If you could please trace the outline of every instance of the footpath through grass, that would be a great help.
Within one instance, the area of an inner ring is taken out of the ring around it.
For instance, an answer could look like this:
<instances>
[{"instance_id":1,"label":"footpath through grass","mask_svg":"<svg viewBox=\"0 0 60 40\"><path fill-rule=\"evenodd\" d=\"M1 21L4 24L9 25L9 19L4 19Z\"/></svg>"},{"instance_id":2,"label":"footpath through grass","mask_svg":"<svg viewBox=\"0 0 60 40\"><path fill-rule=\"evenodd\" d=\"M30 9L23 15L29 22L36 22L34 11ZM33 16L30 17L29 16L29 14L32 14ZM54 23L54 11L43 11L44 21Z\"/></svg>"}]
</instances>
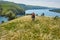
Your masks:
<instances>
[{"instance_id":1,"label":"footpath through grass","mask_svg":"<svg viewBox=\"0 0 60 40\"><path fill-rule=\"evenodd\" d=\"M60 19L55 20L52 18L40 16L41 17L36 17L35 21L32 21L31 16L24 16L19 18L18 18L11 21L7 23L4 23L0 25L0 40L60 40Z\"/></svg>"}]
</instances>

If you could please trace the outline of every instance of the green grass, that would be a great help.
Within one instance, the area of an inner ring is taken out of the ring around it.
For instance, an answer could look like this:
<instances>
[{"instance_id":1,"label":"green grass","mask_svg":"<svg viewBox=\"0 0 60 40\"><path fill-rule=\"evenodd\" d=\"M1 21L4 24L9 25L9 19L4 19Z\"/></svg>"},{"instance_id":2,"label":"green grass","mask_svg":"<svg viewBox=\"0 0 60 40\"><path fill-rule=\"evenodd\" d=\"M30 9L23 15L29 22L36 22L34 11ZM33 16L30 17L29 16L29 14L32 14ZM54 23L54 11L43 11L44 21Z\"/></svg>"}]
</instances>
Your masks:
<instances>
[{"instance_id":1,"label":"green grass","mask_svg":"<svg viewBox=\"0 0 60 40\"><path fill-rule=\"evenodd\" d=\"M16 14L23 14L24 16L25 12L24 14L25 11L26 10L17 4L12 2L0 1L0 15L4 16L2 15L7 16L9 15L6 15L12 13L13 15Z\"/></svg>"},{"instance_id":2,"label":"green grass","mask_svg":"<svg viewBox=\"0 0 60 40\"><path fill-rule=\"evenodd\" d=\"M40 16L39 18L37 15L35 21L32 21L31 16L24 16L19 18L18 18L6 23L1 24L0 27L0 40L60 40L60 19L56 20L55 20L52 18Z\"/></svg>"}]
</instances>

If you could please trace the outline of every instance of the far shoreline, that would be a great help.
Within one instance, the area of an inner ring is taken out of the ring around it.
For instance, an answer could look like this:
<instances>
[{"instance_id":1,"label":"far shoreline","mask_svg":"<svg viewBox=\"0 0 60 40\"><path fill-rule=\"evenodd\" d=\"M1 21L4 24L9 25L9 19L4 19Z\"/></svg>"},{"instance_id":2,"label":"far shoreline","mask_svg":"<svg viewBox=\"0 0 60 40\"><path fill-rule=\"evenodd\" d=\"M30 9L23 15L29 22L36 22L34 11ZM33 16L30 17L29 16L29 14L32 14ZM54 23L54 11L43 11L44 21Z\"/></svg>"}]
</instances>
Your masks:
<instances>
[{"instance_id":1,"label":"far shoreline","mask_svg":"<svg viewBox=\"0 0 60 40\"><path fill-rule=\"evenodd\" d=\"M52 12L60 13L60 9L51 9L53 10L48 10Z\"/></svg>"}]
</instances>

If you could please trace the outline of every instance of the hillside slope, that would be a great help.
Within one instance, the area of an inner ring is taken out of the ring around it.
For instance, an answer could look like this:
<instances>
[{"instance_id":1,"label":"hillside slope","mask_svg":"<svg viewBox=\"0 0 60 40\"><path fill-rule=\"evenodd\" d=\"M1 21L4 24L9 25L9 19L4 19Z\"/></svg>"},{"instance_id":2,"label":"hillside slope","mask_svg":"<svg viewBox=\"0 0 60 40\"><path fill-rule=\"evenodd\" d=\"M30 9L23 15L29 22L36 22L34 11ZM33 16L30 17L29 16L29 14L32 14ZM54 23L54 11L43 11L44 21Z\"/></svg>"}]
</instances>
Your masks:
<instances>
[{"instance_id":1,"label":"hillside slope","mask_svg":"<svg viewBox=\"0 0 60 40\"><path fill-rule=\"evenodd\" d=\"M55 20L52 18L40 16L41 17L36 16L36 20L34 21L31 20L31 16L25 16L18 18L11 21L7 23L4 23L0 25L0 40L60 40L60 19Z\"/></svg>"},{"instance_id":2,"label":"hillside slope","mask_svg":"<svg viewBox=\"0 0 60 40\"><path fill-rule=\"evenodd\" d=\"M24 15L25 14L25 10L20 6L15 3L6 1L0 1L0 15L5 15L5 16L11 13L15 14L18 15L16 14Z\"/></svg>"}]
</instances>

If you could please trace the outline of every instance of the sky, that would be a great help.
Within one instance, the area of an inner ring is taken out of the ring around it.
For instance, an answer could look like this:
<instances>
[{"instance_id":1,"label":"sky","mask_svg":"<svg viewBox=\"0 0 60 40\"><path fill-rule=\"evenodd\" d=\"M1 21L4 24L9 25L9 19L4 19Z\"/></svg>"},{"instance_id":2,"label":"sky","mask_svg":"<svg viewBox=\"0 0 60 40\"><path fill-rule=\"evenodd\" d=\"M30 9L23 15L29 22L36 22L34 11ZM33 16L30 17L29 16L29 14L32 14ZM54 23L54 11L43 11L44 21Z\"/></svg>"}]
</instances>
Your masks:
<instances>
[{"instance_id":1,"label":"sky","mask_svg":"<svg viewBox=\"0 0 60 40\"><path fill-rule=\"evenodd\" d=\"M29 5L34 5L41 6L52 7L60 8L60 0L4 0L7 1L18 3Z\"/></svg>"}]
</instances>

